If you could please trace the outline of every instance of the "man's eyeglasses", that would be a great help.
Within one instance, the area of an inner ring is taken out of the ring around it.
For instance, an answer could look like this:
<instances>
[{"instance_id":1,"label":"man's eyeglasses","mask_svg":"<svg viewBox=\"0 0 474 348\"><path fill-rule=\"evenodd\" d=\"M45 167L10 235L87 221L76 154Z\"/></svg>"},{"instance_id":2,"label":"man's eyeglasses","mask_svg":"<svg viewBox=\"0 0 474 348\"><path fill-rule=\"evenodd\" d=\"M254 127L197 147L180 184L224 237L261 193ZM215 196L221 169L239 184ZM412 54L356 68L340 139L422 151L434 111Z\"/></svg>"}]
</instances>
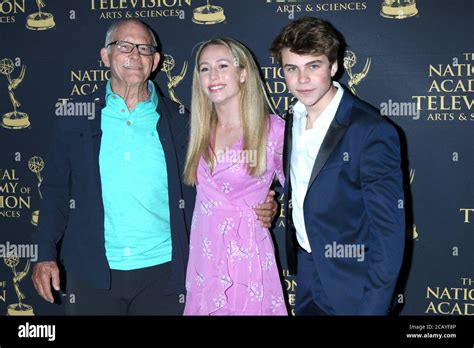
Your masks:
<instances>
[{"instance_id":1,"label":"man's eyeglasses","mask_svg":"<svg viewBox=\"0 0 474 348\"><path fill-rule=\"evenodd\" d=\"M150 56L157 52L157 47L149 44L136 44L125 41L119 40L115 40L117 41L110 42L106 47L110 46L111 45L116 45L119 52L124 53L131 53L136 46L140 55Z\"/></svg>"}]
</instances>

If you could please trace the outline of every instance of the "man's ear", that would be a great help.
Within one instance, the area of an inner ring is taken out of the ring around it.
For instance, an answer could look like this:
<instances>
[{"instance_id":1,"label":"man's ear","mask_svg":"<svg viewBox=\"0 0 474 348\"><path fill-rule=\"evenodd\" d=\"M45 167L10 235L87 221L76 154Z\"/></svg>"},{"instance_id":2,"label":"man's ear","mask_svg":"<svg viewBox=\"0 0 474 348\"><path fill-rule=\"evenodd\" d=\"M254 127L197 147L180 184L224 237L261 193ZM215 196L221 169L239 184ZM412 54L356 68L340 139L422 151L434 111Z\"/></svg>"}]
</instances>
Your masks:
<instances>
[{"instance_id":1,"label":"man's ear","mask_svg":"<svg viewBox=\"0 0 474 348\"><path fill-rule=\"evenodd\" d=\"M155 71L158 66L159 62L160 62L161 56L158 52L156 52L153 57L154 59L153 64L152 71Z\"/></svg>"},{"instance_id":2,"label":"man's ear","mask_svg":"<svg viewBox=\"0 0 474 348\"><path fill-rule=\"evenodd\" d=\"M337 60L333 62L331 68L331 77L334 77L337 72L338 68L338 64Z\"/></svg>"},{"instance_id":3,"label":"man's ear","mask_svg":"<svg viewBox=\"0 0 474 348\"><path fill-rule=\"evenodd\" d=\"M110 67L109 55L108 52L107 48L102 48L100 51L100 53L101 59L103 63L106 67Z\"/></svg>"}]
</instances>

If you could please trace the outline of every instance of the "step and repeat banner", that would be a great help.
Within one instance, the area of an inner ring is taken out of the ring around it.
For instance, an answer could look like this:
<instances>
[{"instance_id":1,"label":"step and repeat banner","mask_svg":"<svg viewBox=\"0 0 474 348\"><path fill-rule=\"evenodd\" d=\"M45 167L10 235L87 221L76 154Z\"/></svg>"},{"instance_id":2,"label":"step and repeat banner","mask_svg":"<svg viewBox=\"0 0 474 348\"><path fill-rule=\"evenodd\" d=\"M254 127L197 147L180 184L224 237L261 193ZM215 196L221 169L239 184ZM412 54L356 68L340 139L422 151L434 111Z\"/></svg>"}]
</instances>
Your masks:
<instances>
[{"instance_id":1,"label":"step and repeat banner","mask_svg":"<svg viewBox=\"0 0 474 348\"><path fill-rule=\"evenodd\" d=\"M283 114L291 100L279 65L270 57L269 46L282 27L292 20L304 16L316 16L330 21L344 36L348 45L344 58L344 73L340 80L355 94L381 110L382 114L398 127L403 147L403 167L406 179L407 245L396 301L399 315L474 316L474 146L474 48L472 43L474 3L469 0L184 0L0 0L0 315L62 315L64 301L74 299L59 293L57 304L48 304L37 295L31 281L32 268L40 251L30 238L36 231L42 194L43 170L48 166L45 156L55 117L68 117L68 106L95 91L110 78L110 73L100 60L99 51L104 44L106 28L116 19L137 18L149 24L158 34L161 40L163 65L155 80L165 94L189 108L194 54L198 44L213 37L228 36L245 43L256 55L276 110ZM287 209L283 203L273 232L280 257L285 288L290 306L294 306L295 279L288 274L284 252L284 219ZM83 116L92 110L83 109Z\"/></svg>"}]
</instances>

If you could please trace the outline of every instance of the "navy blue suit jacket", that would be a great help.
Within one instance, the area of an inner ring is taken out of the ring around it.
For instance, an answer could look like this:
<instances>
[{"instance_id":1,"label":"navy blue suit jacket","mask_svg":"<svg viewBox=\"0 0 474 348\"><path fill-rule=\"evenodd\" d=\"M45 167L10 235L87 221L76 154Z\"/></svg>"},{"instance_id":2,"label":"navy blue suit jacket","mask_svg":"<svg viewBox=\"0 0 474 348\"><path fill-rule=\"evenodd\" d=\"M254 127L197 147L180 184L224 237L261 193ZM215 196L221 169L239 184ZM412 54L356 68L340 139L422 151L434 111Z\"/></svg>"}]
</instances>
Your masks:
<instances>
[{"instance_id":1,"label":"navy blue suit jacket","mask_svg":"<svg viewBox=\"0 0 474 348\"><path fill-rule=\"evenodd\" d=\"M404 250L405 222L403 204L404 197L402 179L399 139L394 127L381 117L377 110L354 96L346 88L340 105L325 137L313 167L303 207L305 225L309 240L316 272L328 303L322 305L333 309L335 315L384 315L388 313L402 262ZM291 196L290 167L293 115L288 111L285 135L284 163L287 182L286 189L288 200ZM290 209L287 224L287 253L290 272L297 273L296 256L297 244ZM326 252L335 245L364 245L364 261L358 261L356 257L332 257Z\"/></svg>"},{"instance_id":2,"label":"navy blue suit jacket","mask_svg":"<svg viewBox=\"0 0 474 348\"><path fill-rule=\"evenodd\" d=\"M39 245L39 261L58 260L57 244L62 239L59 257L67 272L75 273L91 286L98 289L108 289L110 285L110 271L105 252L104 231L104 211L102 199L99 165L99 155L101 140L101 110L104 106L105 88L86 101L93 101L96 95L96 114L94 120L89 120L85 117L58 117L50 150L45 162L44 181L42 186L43 198L40 211L39 226L32 239ZM172 272L167 293L185 294L185 274L188 256L189 229L195 197L195 188L183 185L181 181L189 133L189 114L180 112L178 105L160 95L157 89L159 99L157 112L161 115L156 128L165 153L168 180L172 245Z\"/></svg>"}]
</instances>

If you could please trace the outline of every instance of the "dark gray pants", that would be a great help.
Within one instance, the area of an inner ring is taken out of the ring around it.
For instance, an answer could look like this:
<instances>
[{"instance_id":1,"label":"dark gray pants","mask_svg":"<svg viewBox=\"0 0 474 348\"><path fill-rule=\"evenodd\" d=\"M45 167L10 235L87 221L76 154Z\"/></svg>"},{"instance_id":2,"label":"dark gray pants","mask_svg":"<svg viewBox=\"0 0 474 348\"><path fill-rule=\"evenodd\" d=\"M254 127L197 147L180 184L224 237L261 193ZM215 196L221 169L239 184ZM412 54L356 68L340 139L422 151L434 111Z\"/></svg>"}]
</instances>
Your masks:
<instances>
[{"instance_id":1,"label":"dark gray pants","mask_svg":"<svg viewBox=\"0 0 474 348\"><path fill-rule=\"evenodd\" d=\"M160 265L129 271L111 270L111 290L93 289L72 273L67 273L66 286L67 296L63 298L65 302L66 315L182 315L184 308L184 295L176 294L168 294L164 292L168 282L171 270L171 261Z\"/></svg>"}]
</instances>

